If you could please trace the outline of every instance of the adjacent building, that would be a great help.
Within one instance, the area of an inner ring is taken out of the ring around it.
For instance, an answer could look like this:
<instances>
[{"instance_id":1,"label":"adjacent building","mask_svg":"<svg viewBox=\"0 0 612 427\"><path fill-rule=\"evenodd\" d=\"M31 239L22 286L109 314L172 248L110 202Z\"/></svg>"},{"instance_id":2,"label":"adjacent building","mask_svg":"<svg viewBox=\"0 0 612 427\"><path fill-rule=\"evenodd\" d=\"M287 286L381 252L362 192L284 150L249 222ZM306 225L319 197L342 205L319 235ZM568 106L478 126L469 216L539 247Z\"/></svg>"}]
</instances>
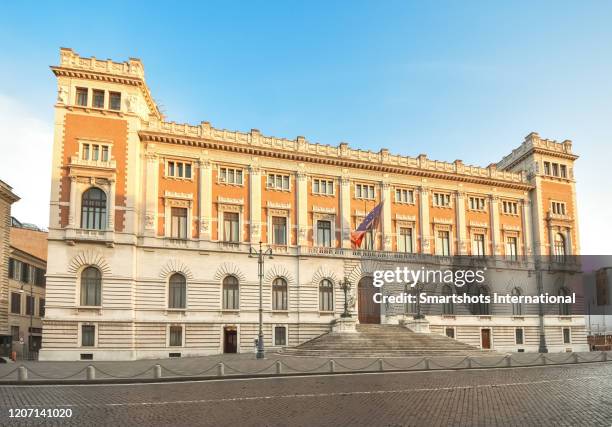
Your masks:
<instances>
[{"instance_id":1,"label":"adjacent building","mask_svg":"<svg viewBox=\"0 0 612 427\"><path fill-rule=\"evenodd\" d=\"M354 285L350 301L361 322L397 323L413 316L416 309L425 314L432 330L484 348L513 351L567 351L587 349L584 317L561 305L548 307L503 305L424 307L368 304L374 270L406 265L415 268L451 268L462 261L498 272L494 282L469 290L478 294L495 292L568 294L567 259L580 253L572 142L547 140L532 132L503 160L485 167L431 160L424 154L414 157L396 155L383 148L378 152L311 143L301 136L293 140L266 136L254 128L247 133L216 128L206 121L196 125L171 123L163 117L146 83L142 61L133 58L123 63L82 57L70 49L60 49L60 64L51 68L57 79L46 307L41 360L105 359L114 360L252 351L258 328L259 286L257 261L249 256L250 246L272 247L274 258L265 260L263 297L265 346L275 348L296 345L326 332L343 310L344 296L337 283L345 277ZM380 226L366 236L362 249L351 248L350 234L373 207L383 202ZM457 289L434 284L429 292L452 293Z\"/></svg>"},{"instance_id":2,"label":"adjacent building","mask_svg":"<svg viewBox=\"0 0 612 427\"><path fill-rule=\"evenodd\" d=\"M10 247L11 211L11 205L20 199L12 191L12 187L0 180L0 356L9 356L12 345L12 338L11 331L9 327L9 278L8 271Z\"/></svg>"}]
</instances>

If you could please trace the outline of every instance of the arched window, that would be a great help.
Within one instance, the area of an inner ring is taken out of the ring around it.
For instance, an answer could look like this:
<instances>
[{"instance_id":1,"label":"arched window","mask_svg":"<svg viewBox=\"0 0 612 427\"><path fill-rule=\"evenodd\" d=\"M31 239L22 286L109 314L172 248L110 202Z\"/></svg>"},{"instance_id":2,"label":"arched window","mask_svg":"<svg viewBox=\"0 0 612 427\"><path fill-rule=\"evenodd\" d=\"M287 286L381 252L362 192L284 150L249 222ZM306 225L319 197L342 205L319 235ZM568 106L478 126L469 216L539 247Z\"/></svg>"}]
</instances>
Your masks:
<instances>
[{"instance_id":1,"label":"arched window","mask_svg":"<svg viewBox=\"0 0 612 427\"><path fill-rule=\"evenodd\" d=\"M232 310L239 310L239 283L237 278L233 276L226 276L223 281L223 309Z\"/></svg>"},{"instance_id":2,"label":"arched window","mask_svg":"<svg viewBox=\"0 0 612 427\"><path fill-rule=\"evenodd\" d=\"M454 314L454 305L451 299L447 303L446 300L443 304L443 314L447 315L451 315ZM453 291L450 285L444 285L442 289L442 295L446 297L450 297L453 295Z\"/></svg>"},{"instance_id":3,"label":"arched window","mask_svg":"<svg viewBox=\"0 0 612 427\"><path fill-rule=\"evenodd\" d=\"M319 293L320 311L334 311L333 296L333 286L332 282L328 279L324 279L320 282L319 289Z\"/></svg>"},{"instance_id":4,"label":"arched window","mask_svg":"<svg viewBox=\"0 0 612 427\"><path fill-rule=\"evenodd\" d=\"M168 307L171 308L178 308L176 309L186 308L186 280L183 275L178 273L174 273L169 280L169 288Z\"/></svg>"},{"instance_id":5,"label":"arched window","mask_svg":"<svg viewBox=\"0 0 612 427\"><path fill-rule=\"evenodd\" d=\"M514 302L516 303L512 303L512 307L513 315L517 316L521 316L523 314L522 311L522 303L520 302ZM516 287L512 290L512 296L520 297L522 293L520 289Z\"/></svg>"},{"instance_id":6,"label":"arched window","mask_svg":"<svg viewBox=\"0 0 612 427\"><path fill-rule=\"evenodd\" d=\"M570 315L570 304L563 301L559 301L559 315L561 315L565 316ZM561 297L565 297L569 296L569 291L567 288L563 287L559 289L558 295Z\"/></svg>"},{"instance_id":7,"label":"arched window","mask_svg":"<svg viewBox=\"0 0 612 427\"><path fill-rule=\"evenodd\" d=\"M106 205L106 195L100 188L92 187L83 193L81 207L81 228L88 229L96 229L101 230L106 229L107 224Z\"/></svg>"},{"instance_id":8,"label":"arched window","mask_svg":"<svg viewBox=\"0 0 612 427\"><path fill-rule=\"evenodd\" d=\"M287 283L285 279L279 277L274 280L272 284L272 300L273 310L287 310Z\"/></svg>"},{"instance_id":9,"label":"arched window","mask_svg":"<svg viewBox=\"0 0 612 427\"><path fill-rule=\"evenodd\" d=\"M554 239L554 258L556 262L564 262L566 253L565 240L564 236L560 233L556 233Z\"/></svg>"},{"instance_id":10,"label":"arched window","mask_svg":"<svg viewBox=\"0 0 612 427\"><path fill-rule=\"evenodd\" d=\"M81 274L81 306L101 306L101 278L102 276L100 270L91 266L84 269Z\"/></svg>"}]
</instances>

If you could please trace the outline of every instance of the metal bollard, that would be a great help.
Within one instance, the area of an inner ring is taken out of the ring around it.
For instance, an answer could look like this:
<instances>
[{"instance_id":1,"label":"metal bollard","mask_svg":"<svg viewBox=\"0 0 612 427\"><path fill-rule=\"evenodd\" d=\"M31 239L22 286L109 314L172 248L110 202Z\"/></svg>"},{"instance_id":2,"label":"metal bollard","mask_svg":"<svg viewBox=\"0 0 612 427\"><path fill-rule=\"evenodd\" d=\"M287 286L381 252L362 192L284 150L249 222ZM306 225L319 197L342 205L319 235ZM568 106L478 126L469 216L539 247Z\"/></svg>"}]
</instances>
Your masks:
<instances>
[{"instance_id":1,"label":"metal bollard","mask_svg":"<svg viewBox=\"0 0 612 427\"><path fill-rule=\"evenodd\" d=\"M467 356L467 368L470 369L472 368L472 358L471 356Z\"/></svg>"},{"instance_id":2,"label":"metal bollard","mask_svg":"<svg viewBox=\"0 0 612 427\"><path fill-rule=\"evenodd\" d=\"M329 361L329 369L331 373L335 372L335 362L333 359Z\"/></svg>"},{"instance_id":3,"label":"metal bollard","mask_svg":"<svg viewBox=\"0 0 612 427\"><path fill-rule=\"evenodd\" d=\"M86 378L88 381L91 380L95 380L95 367L91 365L88 365L86 371Z\"/></svg>"},{"instance_id":4,"label":"metal bollard","mask_svg":"<svg viewBox=\"0 0 612 427\"><path fill-rule=\"evenodd\" d=\"M28 379L28 372L26 367L22 366L21 365L18 369L18 380L21 381L27 381Z\"/></svg>"},{"instance_id":5,"label":"metal bollard","mask_svg":"<svg viewBox=\"0 0 612 427\"><path fill-rule=\"evenodd\" d=\"M424 365L425 365L424 369L426 370L430 370L430 362L429 358L425 357L424 360Z\"/></svg>"},{"instance_id":6,"label":"metal bollard","mask_svg":"<svg viewBox=\"0 0 612 427\"><path fill-rule=\"evenodd\" d=\"M157 379L162 377L162 369L161 365L157 364L155 365L154 366L153 372L154 378L156 378Z\"/></svg>"},{"instance_id":7,"label":"metal bollard","mask_svg":"<svg viewBox=\"0 0 612 427\"><path fill-rule=\"evenodd\" d=\"M574 357L574 363L579 363L579 354L575 352L573 355Z\"/></svg>"},{"instance_id":8,"label":"metal bollard","mask_svg":"<svg viewBox=\"0 0 612 427\"><path fill-rule=\"evenodd\" d=\"M282 363L279 359L277 362L276 360L276 374L281 374L282 372Z\"/></svg>"},{"instance_id":9,"label":"metal bollard","mask_svg":"<svg viewBox=\"0 0 612 427\"><path fill-rule=\"evenodd\" d=\"M379 371L384 371L384 363L383 359L378 359L378 365Z\"/></svg>"},{"instance_id":10,"label":"metal bollard","mask_svg":"<svg viewBox=\"0 0 612 427\"><path fill-rule=\"evenodd\" d=\"M603 351L602 354L602 360L603 362L607 362L607 355L608 357L607 351Z\"/></svg>"},{"instance_id":11,"label":"metal bollard","mask_svg":"<svg viewBox=\"0 0 612 427\"><path fill-rule=\"evenodd\" d=\"M505 356L506 360L506 367L511 367L511 355L507 355Z\"/></svg>"},{"instance_id":12,"label":"metal bollard","mask_svg":"<svg viewBox=\"0 0 612 427\"><path fill-rule=\"evenodd\" d=\"M224 366L223 362L219 362L217 370L217 375L220 376L224 376Z\"/></svg>"}]
</instances>

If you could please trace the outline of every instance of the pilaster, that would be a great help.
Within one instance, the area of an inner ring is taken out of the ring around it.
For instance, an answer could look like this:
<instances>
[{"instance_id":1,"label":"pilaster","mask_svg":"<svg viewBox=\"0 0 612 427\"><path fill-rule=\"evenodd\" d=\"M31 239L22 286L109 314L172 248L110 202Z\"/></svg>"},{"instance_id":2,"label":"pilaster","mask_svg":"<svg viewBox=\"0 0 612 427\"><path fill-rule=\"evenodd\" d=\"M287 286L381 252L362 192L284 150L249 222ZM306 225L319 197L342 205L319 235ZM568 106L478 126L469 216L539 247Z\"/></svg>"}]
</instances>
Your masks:
<instances>
[{"instance_id":1,"label":"pilaster","mask_svg":"<svg viewBox=\"0 0 612 427\"><path fill-rule=\"evenodd\" d=\"M458 252L459 255L467 255L467 248L468 244L467 235L466 225L465 202L465 192L457 191L455 195L456 201L455 207L456 213L456 233Z\"/></svg>"},{"instance_id":2,"label":"pilaster","mask_svg":"<svg viewBox=\"0 0 612 427\"><path fill-rule=\"evenodd\" d=\"M200 178L199 216L200 214L199 222L200 228L199 232L200 240L211 240L212 201L212 166L210 161L205 158L201 158L199 162Z\"/></svg>"},{"instance_id":3,"label":"pilaster","mask_svg":"<svg viewBox=\"0 0 612 427\"><path fill-rule=\"evenodd\" d=\"M431 252L430 221L429 200L429 189L423 186L418 189L419 195L419 222L421 249L421 253L430 254Z\"/></svg>"},{"instance_id":4,"label":"pilaster","mask_svg":"<svg viewBox=\"0 0 612 427\"><path fill-rule=\"evenodd\" d=\"M340 180L340 204L341 226L341 239L343 248L351 248L350 234L351 218L351 202L350 179L348 175L348 171L344 170Z\"/></svg>"},{"instance_id":5,"label":"pilaster","mask_svg":"<svg viewBox=\"0 0 612 427\"><path fill-rule=\"evenodd\" d=\"M392 251L392 237L393 237L391 208L390 183L384 180L381 184L381 189L383 204L383 212L382 235L383 251Z\"/></svg>"},{"instance_id":6,"label":"pilaster","mask_svg":"<svg viewBox=\"0 0 612 427\"><path fill-rule=\"evenodd\" d=\"M249 168L249 195L250 217L249 219L250 223L250 242L254 244L259 242L262 240L261 225L262 224L261 217L261 213L262 209L261 204L261 169L256 165L251 165Z\"/></svg>"},{"instance_id":7,"label":"pilaster","mask_svg":"<svg viewBox=\"0 0 612 427\"><path fill-rule=\"evenodd\" d=\"M157 154L150 152L146 152L146 169L145 192L145 227L144 234L147 236L156 236L157 213L158 205L157 206L158 196L158 179L159 160ZM154 147L149 147L147 148L151 149Z\"/></svg>"},{"instance_id":8,"label":"pilaster","mask_svg":"<svg viewBox=\"0 0 612 427\"><path fill-rule=\"evenodd\" d=\"M501 241L500 224L499 201L499 197L496 195L489 195L491 234L492 251L492 255L497 256L501 254Z\"/></svg>"},{"instance_id":9,"label":"pilaster","mask_svg":"<svg viewBox=\"0 0 612 427\"><path fill-rule=\"evenodd\" d=\"M308 208L307 204L308 196L308 182L306 173L300 170L296 174L297 191L296 198L297 220L296 228L298 232L298 245L303 246L308 246Z\"/></svg>"}]
</instances>

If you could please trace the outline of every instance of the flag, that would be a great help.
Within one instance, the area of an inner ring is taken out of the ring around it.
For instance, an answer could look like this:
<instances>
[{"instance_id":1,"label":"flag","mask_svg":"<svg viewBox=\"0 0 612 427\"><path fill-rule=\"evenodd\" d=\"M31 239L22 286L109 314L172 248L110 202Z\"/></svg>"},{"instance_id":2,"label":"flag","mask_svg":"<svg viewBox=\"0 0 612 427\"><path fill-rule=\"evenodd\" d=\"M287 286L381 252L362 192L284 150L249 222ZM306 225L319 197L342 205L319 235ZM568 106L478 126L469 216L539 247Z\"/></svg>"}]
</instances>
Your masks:
<instances>
[{"instance_id":1,"label":"flag","mask_svg":"<svg viewBox=\"0 0 612 427\"><path fill-rule=\"evenodd\" d=\"M365 235L368 231L373 229L377 226L383 206L382 200L377 206L372 209L355 231L351 232L351 241L356 247L360 247L363 239Z\"/></svg>"}]
</instances>

